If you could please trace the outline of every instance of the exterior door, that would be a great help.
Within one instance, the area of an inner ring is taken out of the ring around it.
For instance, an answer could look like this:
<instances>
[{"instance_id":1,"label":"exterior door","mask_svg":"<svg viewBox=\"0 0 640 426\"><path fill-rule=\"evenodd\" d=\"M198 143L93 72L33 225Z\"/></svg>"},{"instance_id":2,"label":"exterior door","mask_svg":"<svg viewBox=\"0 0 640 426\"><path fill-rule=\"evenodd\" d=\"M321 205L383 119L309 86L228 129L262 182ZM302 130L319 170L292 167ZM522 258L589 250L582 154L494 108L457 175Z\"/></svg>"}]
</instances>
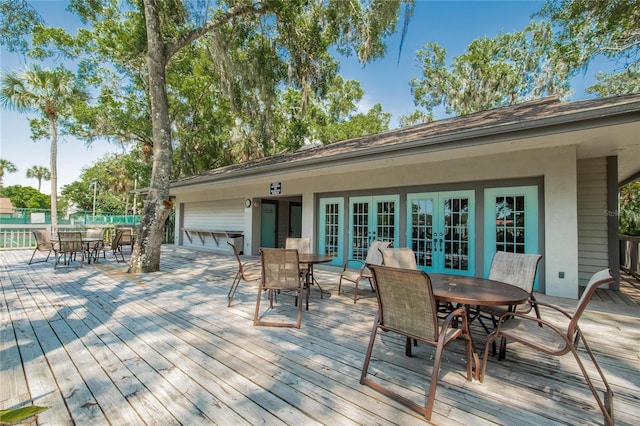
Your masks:
<instances>
[{"instance_id":1,"label":"exterior door","mask_svg":"<svg viewBox=\"0 0 640 426\"><path fill-rule=\"evenodd\" d=\"M302 234L302 205L299 203L293 203L293 202L289 204L289 237L296 238L300 238Z\"/></svg>"},{"instance_id":2,"label":"exterior door","mask_svg":"<svg viewBox=\"0 0 640 426\"><path fill-rule=\"evenodd\" d=\"M525 187L495 188L486 189L484 197L485 215L484 274L488 276L492 258L496 251L501 251L532 254L540 254L538 240L538 186L527 186ZM538 291L538 273L533 288Z\"/></svg>"},{"instance_id":3,"label":"exterior door","mask_svg":"<svg viewBox=\"0 0 640 426\"><path fill-rule=\"evenodd\" d=\"M475 255L474 246L474 208L475 202L474 191L450 191L444 192L411 194L407 195L407 239L408 245L416 255L418 267L426 271L436 273L448 273L462 275L474 275L474 259Z\"/></svg>"},{"instance_id":4,"label":"exterior door","mask_svg":"<svg viewBox=\"0 0 640 426\"><path fill-rule=\"evenodd\" d=\"M344 237L344 202L343 198L325 198L319 200L319 212L318 216L319 220L319 245L318 243L319 253L333 256L335 258L328 264L341 266L344 262L344 252L343 247Z\"/></svg>"},{"instance_id":5,"label":"exterior door","mask_svg":"<svg viewBox=\"0 0 640 426\"><path fill-rule=\"evenodd\" d=\"M260 247L273 248L277 247L277 203L261 201L261 232Z\"/></svg>"},{"instance_id":6,"label":"exterior door","mask_svg":"<svg viewBox=\"0 0 640 426\"><path fill-rule=\"evenodd\" d=\"M385 196L350 197L349 202L349 259L364 260L366 257L368 248L373 241L377 240L390 241L392 246L398 247L397 242L399 239L399 222L398 218L399 204L399 195L389 195Z\"/></svg>"}]
</instances>

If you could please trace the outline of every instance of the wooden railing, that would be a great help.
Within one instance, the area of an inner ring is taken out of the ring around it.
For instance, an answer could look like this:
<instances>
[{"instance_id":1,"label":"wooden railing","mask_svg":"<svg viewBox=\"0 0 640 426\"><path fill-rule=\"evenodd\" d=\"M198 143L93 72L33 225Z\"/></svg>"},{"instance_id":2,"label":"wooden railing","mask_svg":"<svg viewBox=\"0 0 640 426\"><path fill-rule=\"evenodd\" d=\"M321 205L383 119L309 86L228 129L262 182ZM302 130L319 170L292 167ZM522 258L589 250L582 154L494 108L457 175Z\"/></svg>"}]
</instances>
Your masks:
<instances>
[{"instance_id":1,"label":"wooden railing","mask_svg":"<svg viewBox=\"0 0 640 426\"><path fill-rule=\"evenodd\" d=\"M624 235L619 235L620 247L620 267L627 272L636 276L640 276L640 237Z\"/></svg>"}]
</instances>

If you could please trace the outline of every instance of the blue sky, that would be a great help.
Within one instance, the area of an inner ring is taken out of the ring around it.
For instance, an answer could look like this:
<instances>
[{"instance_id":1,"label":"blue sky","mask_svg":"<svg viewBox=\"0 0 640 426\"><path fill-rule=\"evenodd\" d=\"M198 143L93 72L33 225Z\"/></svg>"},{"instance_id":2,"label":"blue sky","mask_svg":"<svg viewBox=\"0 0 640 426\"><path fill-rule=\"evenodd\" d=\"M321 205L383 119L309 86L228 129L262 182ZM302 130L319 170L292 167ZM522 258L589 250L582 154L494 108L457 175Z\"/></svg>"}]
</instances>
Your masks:
<instances>
[{"instance_id":1,"label":"blue sky","mask_svg":"<svg viewBox=\"0 0 640 426\"><path fill-rule=\"evenodd\" d=\"M500 32L521 31L545 2L539 1L456 1L437 1L417 0L414 15L411 20L398 62L400 38L398 33L387 40L388 50L386 56L362 67L354 58L341 58L340 74L346 79L359 80L365 93L360 108L365 110L376 103L382 104L383 110L392 114L391 128L397 127L399 116L411 113L415 108L408 83L411 77L421 77L421 69L415 59L415 52L429 41L436 41L447 50L448 61L464 52L470 41L482 36L493 37ZM35 165L49 167L49 142L43 140L34 143L30 138L27 116L15 112L1 109L0 156L14 163L19 171L15 173L5 173L3 185L8 186L17 184L37 188L37 180L25 178L26 170ZM82 142L69 138L58 141L58 190L79 178L82 167L90 166L108 152L121 152L120 147L100 140L87 148ZM80 24L78 19L64 11L67 2L59 0L32 2L48 24L73 28ZM595 82L594 76L598 72L612 69L615 65L603 60L592 64L584 75L577 76L572 82L574 93L569 99L575 100L585 98L584 87ZM0 56L0 66L4 72L24 65L23 59L5 51L3 46ZM49 193L49 182L42 182L42 192Z\"/></svg>"}]
</instances>

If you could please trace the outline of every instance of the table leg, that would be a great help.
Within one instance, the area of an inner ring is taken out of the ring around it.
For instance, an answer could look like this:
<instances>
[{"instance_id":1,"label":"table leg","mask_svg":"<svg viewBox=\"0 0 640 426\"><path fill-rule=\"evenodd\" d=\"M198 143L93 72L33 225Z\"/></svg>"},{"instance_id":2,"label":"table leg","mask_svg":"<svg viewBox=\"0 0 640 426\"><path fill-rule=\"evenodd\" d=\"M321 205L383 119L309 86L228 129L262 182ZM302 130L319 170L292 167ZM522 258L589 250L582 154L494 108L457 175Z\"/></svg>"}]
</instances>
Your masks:
<instances>
[{"instance_id":1,"label":"table leg","mask_svg":"<svg viewBox=\"0 0 640 426\"><path fill-rule=\"evenodd\" d=\"M319 289L321 293L321 299L323 299L323 295L324 291L315 278L313 271L313 264L309 264L309 275L311 278L311 282L318 286Z\"/></svg>"}]
</instances>

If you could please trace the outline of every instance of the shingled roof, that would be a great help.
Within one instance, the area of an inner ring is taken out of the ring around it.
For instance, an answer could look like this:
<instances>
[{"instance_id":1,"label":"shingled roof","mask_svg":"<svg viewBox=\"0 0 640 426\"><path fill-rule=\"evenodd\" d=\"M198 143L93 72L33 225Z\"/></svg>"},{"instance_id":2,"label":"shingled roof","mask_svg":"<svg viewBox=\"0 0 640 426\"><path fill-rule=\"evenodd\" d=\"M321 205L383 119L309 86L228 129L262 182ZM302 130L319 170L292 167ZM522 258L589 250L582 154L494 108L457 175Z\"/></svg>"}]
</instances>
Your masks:
<instances>
[{"instance_id":1,"label":"shingled roof","mask_svg":"<svg viewBox=\"0 0 640 426\"><path fill-rule=\"evenodd\" d=\"M550 97L510 106L403 128L391 130L372 135L341 141L330 144L239 163L215 169L173 182L171 187L180 187L238 176L253 175L276 168L286 169L295 165L335 161L339 159L355 158L382 151L388 152L419 148L426 150L435 148L442 149L440 145L463 141L471 142L478 137L514 132L528 131L556 125L585 123L595 119L640 112L640 94L630 95L593 99L571 102L562 102L556 97Z\"/></svg>"}]
</instances>

